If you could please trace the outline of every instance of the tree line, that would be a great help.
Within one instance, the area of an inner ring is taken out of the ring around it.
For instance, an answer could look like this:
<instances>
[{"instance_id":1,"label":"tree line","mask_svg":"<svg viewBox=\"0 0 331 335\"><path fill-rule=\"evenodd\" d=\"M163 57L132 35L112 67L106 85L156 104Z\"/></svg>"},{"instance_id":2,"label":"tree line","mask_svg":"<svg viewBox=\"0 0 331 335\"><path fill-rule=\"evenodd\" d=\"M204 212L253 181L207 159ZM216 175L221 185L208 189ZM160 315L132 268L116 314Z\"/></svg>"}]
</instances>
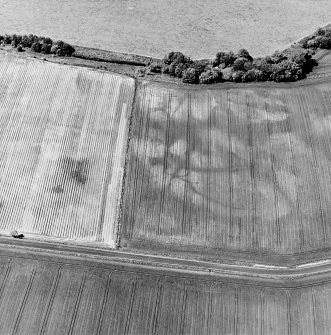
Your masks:
<instances>
[{"instance_id":1,"label":"tree line","mask_svg":"<svg viewBox=\"0 0 331 335\"><path fill-rule=\"evenodd\" d=\"M0 43L6 45L10 44L14 47L19 51L23 51L23 48L31 48L32 51L45 54L55 54L59 56L71 56L75 50L71 45L60 40L55 42L49 37L39 36L31 34L27 35L17 35L15 34L11 35L5 34L7 35L0 35Z\"/></svg>"}]
</instances>

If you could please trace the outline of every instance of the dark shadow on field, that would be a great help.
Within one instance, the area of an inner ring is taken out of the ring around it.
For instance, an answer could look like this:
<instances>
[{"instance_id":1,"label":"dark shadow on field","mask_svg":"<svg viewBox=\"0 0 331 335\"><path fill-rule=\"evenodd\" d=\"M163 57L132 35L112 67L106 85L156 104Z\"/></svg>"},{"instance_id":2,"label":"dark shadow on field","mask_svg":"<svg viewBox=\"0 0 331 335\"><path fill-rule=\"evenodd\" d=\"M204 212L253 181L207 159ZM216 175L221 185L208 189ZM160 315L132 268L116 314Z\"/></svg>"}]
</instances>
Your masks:
<instances>
[{"instance_id":1,"label":"dark shadow on field","mask_svg":"<svg viewBox=\"0 0 331 335\"><path fill-rule=\"evenodd\" d=\"M255 252L267 252L285 254L324 248L329 246L331 212L329 208L331 177L330 163L331 125L331 111L327 108L331 92L323 87L311 88L268 90L263 89L216 91L190 91L182 90L161 92L148 87L142 91L133 122L129 154L128 171L123 216L124 238L138 241L143 240L164 244L192 246L215 249L245 250Z\"/></svg>"}]
</instances>

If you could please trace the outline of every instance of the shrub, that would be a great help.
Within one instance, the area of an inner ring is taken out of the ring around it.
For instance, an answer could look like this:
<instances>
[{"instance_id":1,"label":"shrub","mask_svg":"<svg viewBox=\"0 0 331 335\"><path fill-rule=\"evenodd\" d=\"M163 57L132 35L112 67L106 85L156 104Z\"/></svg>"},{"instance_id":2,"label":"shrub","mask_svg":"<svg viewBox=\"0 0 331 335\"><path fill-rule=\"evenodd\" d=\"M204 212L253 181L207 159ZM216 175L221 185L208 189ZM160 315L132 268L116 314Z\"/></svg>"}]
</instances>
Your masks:
<instances>
[{"instance_id":1,"label":"shrub","mask_svg":"<svg viewBox=\"0 0 331 335\"><path fill-rule=\"evenodd\" d=\"M225 67L231 66L234 62L236 58L233 52L225 53L227 52L220 52L216 54L216 58L214 61L214 66L217 66L221 64L224 64L224 68Z\"/></svg>"},{"instance_id":2,"label":"shrub","mask_svg":"<svg viewBox=\"0 0 331 335\"><path fill-rule=\"evenodd\" d=\"M163 62L168 65L169 65L174 62L179 63L187 63L191 62L190 58L186 56L182 53L180 52L173 52L173 51L171 52L163 58Z\"/></svg>"},{"instance_id":3,"label":"shrub","mask_svg":"<svg viewBox=\"0 0 331 335\"><path fill-rule=\"evenodd\" d=\"M227 67L229 68L225 68L221 70L223 80L228 81L232 81L232 76L234 71L232 67Z\"/></svg>"},{"instance_id":4,"label":"shrub","mask_svg":"<svg viewBox=\"0 0 331 335\"><path fill-rule=\"evenodd\" d=\"M270 58L271 58L270 61L271 63L276 64L281 62L287 59L287 57L281 52L277 51L275 52L274 52Z\"/></svg>"},{"instance_id":5,"label":"shrub","mask_svg":"<svg viewBox=\"0 0 331 335\"><path fill-rule=\"evenodd\" d=\"M180 78L182 77L182 72L187 68L186 64L180 63L175 66L174 75L175 77Z\"/></svg>"},{"instance_id":6,"label":"shrub","mask_svg":"<svg viewBox=\"0 0 331 335\"><path fill-rule=\"evenodd\" d=\"M146 68L139 68L135 70L135 74L139 77L141 77L145 76L146 72Z\"/></svg>"},{"instance_id":7,"label":"shrub","mask_svg":"<svg viewBox=\"0 0 331 335\"><path fill-rule=\"evenodd\" d=\"M310 48L314 49L319 48L331 49L331 29L323 28L319 28L315 33L313 37L309 37L309 39L301 41L301 44L303 48Z\"/></svg>"},{"instance_id":8,"label":"shrub","mask_svg":"<svg viewBox=\"0 0 331 335\"><path fill-rule=\"evenodd\" d=\"M321 38L319 42L319 46L320 48L329 49L331 48L331 37L325 37L325 36Z\"/></svg>"},{"instance_id":9,"label":"shrub","mask_svg":"<svg viewBox=\"0 0 331 335\"><path fill-rule=\"evenodd\" d=\"M249 70L243 75L242 80L244 82L262 81L264 79L263 72L257 69L252 69L250 70Z\"/></svg>"},{"instance_id":10,"label":"shrub","mask_svg":"<svg viewBox=\"0 0 331 335\"><path fill-rule=\"evenodd\" d=\"M49 54L51 51L51 44L48 44L45 43L41 44L41 53L45 54Z\"/></svg>"},{"instance_id":11,"label":"shrub","mask_svg":"<svg viewBox=\"0 0 331 335\"><path fill-rule=\"evenodd\" d=\"M180 52L171 52L166 56L165 56L162 62L163 63L162 68L163 68L162 72L165 73L169 73L170 76L181 78L182 76L183 71L187 69L192 64L192 60L191 59Z\"/></svg>"},{"instance_id":12,"label":"shrub","mask_svg":"<svg viewBox=\"0 0 331 335\"><path fill-rule=\"evenodd\" d=\"M318 28L316 32L316 35L324 36L325 33L325 29L323 28Z\"/></svg>"},{"instance_id":13,"label":"shrub","mask_svg":"<svg viewBox=\"0 0 331 335\"><path fill-rule=\"evenodd\" d=\"M198 76L195 69L191 67L190 67L183 71L182 76L182 81L185 83L193 84L197 83L198 77Z\"/></svg>"},{"instance_id":14,"label":"shrub","mask_svg":"<svg viewBox=\"0 0 331 335\"><path fill-rule=\"evenodd\" d=\"M204 59L202 60L195 60L191 65L190 63L190 67L194 68L196 70L196 74L199 76L208 69L210 69L212 64L210 63L213 63L209 60Z\"/></svg>"},{"instance_id":15,"label":"shrub","mask_svg":"<svg viewBox=\"0 0 331 335\"><path fill-rule=\"evenodd\" d=\"M246 63L245 61L244 67L244 71L248 71L252 69L253 69L252 61L247 61Z\"/></svg>"},{"instance_id":16,"label":"shrub","mask_svg":"<svg viewBox=\"0 0 331 335\"><path fill-rule=\"evenodd\" d=\"M235 82L241 82L243 77L245 74L245 72L243 71L234 71L232 75L232 80Z\"/></svg>"},{"instance_id":17,"label":"shrub","mask_svg":"<svg viewBox=\"0 0 331 335\"><path fill-rule=\"evenodd\" d=\"M30 46L31 47L33 43L38 42L39 42L39 40L38 36L31 34L29 34L28 37L29 42Z\"/></svg>"},{"instance_id":18,"label":"shrub","mask_svg":"<svg viewBox=\"0 0 331 335\"><path fill-rule=\"evenodd\" d=\"M148 70L153 73L161 73L161 70L162 68L160 64L156 62L152 62L148 67Z\"/></svg>"},{"instance_id":19,"label":"shrub","mask_svg":"<svg viewBox=\"0 0 331 335\"><path fill-rule=\"evenodd\" d=\"M71 56L74 51L75 53L75 49L72 46L68 44L63 42L64 41L58 41L56 42L57 48L57 54L60 56Z\"/></svg>"},{"instance_id":20,"label":"shrub","mask_svg":"<svg viewBox=\"0 0 331 335\"><path fill-rule=\"evenodd\" d=\"M57 54L58 46L56 45L52 45L50 52L50 53L55 54Z\"/></svg>"},{"instance_id":21,"label":"shrub","mask_svg":"<svg viewBox=\"0 0 331 335\"><path fill-rule=\"evenodd\" d=\"M27 35L23 35L21 41L21 45L24 47L31 47L30 43L29 45L29 40Z\"/></svg>"},{"instance_id":22,"label":"shrub","mask_svg":"<svg viewBox=\"0 0 331 335\"><path fill-rule=\"evenodd\" d=\"M30 34L31 35L26 36L28 35L23 35L21 41L22 46L31 48L31 47L34 42L38 42L38 37L34 35Z\"/></svg>"},{"instance_id":23,"label":"shrub","mask_svg":"<svg viewBox=\"0 0 331 335\"><path fill-rule=\"evenodd\" d=\"M249 60L250 61L254 60L253 59L253 58L246 49L240 49L237 54L237 57L240 58L245 58Z\"/></svg>"},{"instance_id":24,"label":"shrub","mask_svg":"<svg viewBox=\"0 0 331 335\"><path fill-rule=\"evenodd\" d=\"M22 52L23 50L22 45L18 45L17 48L18 53L19 52Z\"/></svg>"},{"instance_id":25,"label":"shrub","mask_svg":"<svg viewBox=\"0 0 331 335\"><path fill-rule=\"evenodd\" d=\"M199 79L199 83L202 84L206 84L215 83L220 81L222 77L222 73L219 71L215 69L210 69L212 70L207 70L207 71L200 74Z\"/></svg>"},{"instance_id":26,"label":"shrub","mask_svg":"<svg viewBox=\"0 0 331 335\"><path fill-rule=\"evenodd\" d=\"M248 63L248 59L246 58L238 58L234 61L233 66L234 71L245 71L245 63Z\"/></svg>"},{"instance_id":27,"label":"shrub","mask_svg":"<svg viewBox=\"0 0 331 335\"><path fill-rule=\"evenodd\" d=\"M171 63L169 66L168 71L169 75L175 77L175 71L178 64L176 63Z\"/></svg>"},{"instance_id":28,"label":"shrub","mask_svg":"<svg viewBox=\"0 0 331 335\"><path fill-rule=\"evenodd\" d=\"M292 81L301 79L305 77L305 75L299 65L294 62L289 60L286 60L278 64L274 64L272 73L270 77L273 80L277 82L286 81Z\"/></svg>"},{"instance_id":29,"label":"shrub","mask_svg":"<svg viewBox=\"0 0 331 335\"><path fill-rule=\"evenodd\" d=\"M47 44L48 44L52 45L53 43L52 39L48 37L44 37L41 39L40 37L40 42Z\"/></svg>"},{"instance_id":30,"label":"shrub","mask_svg":"<svg viewBox=\"0 0 331 335\"><path fill-rule=\"evenodd\" d=\"M19 46L17 45L21 43L22 37L23 36L19 35L13 34L11 38L11 44L15 47Z\"/></svg>"},{"instance_id":31,"label":"shrub","mask_svg":"<svg viewBox=\"0 0 331 335\"><path fill-rule=\"evenodd\" d=\"M4 39L4 43L7 44L11 44L12 40L12 37L9 35L5 34Z\"/></svg>"},{"instance_id":32,"label":"shrub","mask_svg":"<svg viewBox=\"0 0 331 335\"><path fill-rule=\"evenodd\" d=\"M162 70L162 74L169 74L169 65L163 65L162 68L161 72Z\"/></svg>"},{"instance_id":33,"label":"shrub","mask_svg":"<svg viewBox=\"0 0 331 335\"><path fill-rule=\"evenodd\" d=\"M253 70L254 69L261 71L263 74L263 80L268 80L272 72L272 64L268 62L266 58L256 58L252 63Z\"/></svg>"},{"instance_id":34,"label":"shrub","mask_svg":"<svg viewBox=\"0 0 331 335\"><path fill-rule=\"evenodd\" d=\"M317 65L317 60L313 59L311 53L310 53L305 50L301 48L296 48L298 49L290 49L285 51L285 53L288 59L289 60L295 63L300 66L304 73L309 73L312 69L313 67Z\"/></svg>"},{"instance_id":35,"label":"shrub","mask_svg":"<svg viewBox=\"0 0 331 335\"><path fill-rule=\"evenodd\" d=\"M31 46L31 51L38 52L38 53L41 52L41 44L38 42L34 42Z\"/></svg>"}]
</instances>

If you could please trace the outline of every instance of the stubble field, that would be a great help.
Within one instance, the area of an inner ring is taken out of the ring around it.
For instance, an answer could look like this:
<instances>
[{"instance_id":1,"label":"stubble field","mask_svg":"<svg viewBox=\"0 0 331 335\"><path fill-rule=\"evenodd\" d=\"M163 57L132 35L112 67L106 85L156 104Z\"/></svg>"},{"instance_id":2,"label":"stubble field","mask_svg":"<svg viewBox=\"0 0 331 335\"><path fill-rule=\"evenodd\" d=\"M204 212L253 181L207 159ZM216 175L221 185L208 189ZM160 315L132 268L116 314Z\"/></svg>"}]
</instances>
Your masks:
<instances>
[{"instance_id":1,"label":"stubble field","mask_svg":"<svg viewBox=\"0 0 331 335\"><path fill-rule=\"evenodd\" d=\"M171 250L218 254L225 250L277 254L291 254L330 247L330 225L331 141L331 90L329 81L317 83L307 82L303 85L244 86L216 88L172 88L164 85L145 82L138 89L132 125L122 220L122 245L147 250Z\"/></svg>"},{"instance_id":2,"label":"stubble field","mask_svg":"<svg viewBox=\"0 0 331 335\"><path fill-rule=\"evenodd\" d=\"M118 200L120 194L127 135L127 122L133 98L134 83L132 79L86 69L64 66L27 59L22 59L1 54L0 60L0 230L9 233L12 229L25 233L82 240L93 242L106 242L113 246L116 239Z\"/></svg>"},{"instance_id":3,"label":"stubble field","mask_svg":"<svg viewBox=\"0 0 331 335\"><path fill-rule=\"evenodd\" d=\"M160 0L100 0L93 2L85 0L60 0L55 2L51 0L23 2L19 0L1 0L2 10L0 14L0 32L5 33L47 35L55 39L63 39L69 43L89 47L140 54L157 57L162 57L171 50L180 51L194 58L210 58L220 51L235 51L245 47L253 56L272 54L276 49L280 50L320 26L328 23L330 19L331 4L329 0L232 0L231 2L223 0L166 1Z\"/></svg>"}]
</instances>

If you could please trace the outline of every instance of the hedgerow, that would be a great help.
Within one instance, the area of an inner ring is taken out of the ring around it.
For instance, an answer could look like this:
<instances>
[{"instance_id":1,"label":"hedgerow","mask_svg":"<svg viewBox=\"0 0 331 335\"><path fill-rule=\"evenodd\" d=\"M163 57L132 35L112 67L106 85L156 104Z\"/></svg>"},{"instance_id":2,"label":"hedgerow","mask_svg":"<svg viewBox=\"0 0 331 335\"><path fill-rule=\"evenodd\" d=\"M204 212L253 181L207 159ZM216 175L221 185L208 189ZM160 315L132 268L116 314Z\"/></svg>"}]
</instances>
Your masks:
<instances>
[{"instance_id":1,"label":"hedgerow","mask_svg":"<svg viewBox=\"0 0 331 335\"><path fill-rule=\"evenodd\" d=\"M184 83L197 84L207 84L228 81L237 82L270 81L282 82L289 81L296 81L306 77L306 74L310 72L317 63L312 57L311 52L301 48L293 48L280 52L278 51L270 56L265 57L253 58L246 49L241 49L235 54L232 52L218 52L214 60L207 59L194 61L180 52L171 52L162 59L160 72L174 77L181 78Z\"/></svg>"},{"instance_id":2,"label":"hedgerow","mask_svg":"<svg viewBox=\"0 0 331 335\"><path fill-rule=\"evenodd\" d=\"M311 36L308 37L302 40L301 43L304 48L310 48L315 49L320 48L327 49L331 49L331 26L327 26L329 27L320 28Z\"/></svg>"}]
</instances>

